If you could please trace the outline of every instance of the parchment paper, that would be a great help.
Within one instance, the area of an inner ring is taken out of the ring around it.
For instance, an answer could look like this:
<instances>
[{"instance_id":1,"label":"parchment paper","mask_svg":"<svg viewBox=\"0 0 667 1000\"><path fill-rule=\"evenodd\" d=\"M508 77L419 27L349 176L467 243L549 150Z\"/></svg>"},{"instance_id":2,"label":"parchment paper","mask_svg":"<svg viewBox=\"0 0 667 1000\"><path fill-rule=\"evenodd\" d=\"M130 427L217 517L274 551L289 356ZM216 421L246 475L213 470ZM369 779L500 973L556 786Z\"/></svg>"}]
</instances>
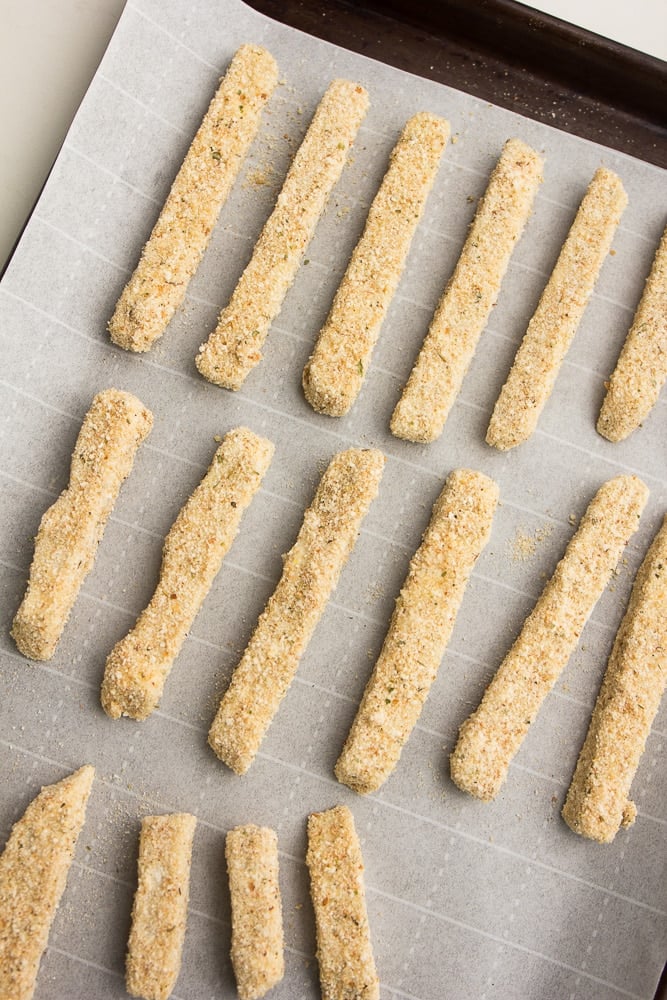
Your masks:
<instances>
[{"instance_id":1,"label":"parchment paper","mask_svg":"<svg viewBox=\"0 0 667 1000\"><path fill-rule=\"evenodd\" d=\"M665 708L657 719L632 791L640 811L635 826L604 848L574 836L559 814L633 575L666 509L664 395L645 427L623 444L610 445L593 430L604 386L625 336L665 220L665 177L658 169L279 26L233 0L131 0L5 277L1 298L2 496L0 509L2 608L0 831L3 839L39 787L88 762L98 768L89 813L39 976L37 1000L124 997L123 964L134 887L139 820L145 813L187 809L198 816L188 931L176 998L232 997L229 908L223 853L225 831L242 822L266 823L279 831L287 974L272 996L291 999L318 996L313 924L304 859L306 814L344 801L352 808L363 845L370 920L383 997L457 1000L652 997L665 953ZM395 774L377 795L361 798L334 781L333 768L377 653L410 558L448 472L461 465L483 470L499 482L502 499L490 541L473 574L441 672ZM589 500L603 481L628 469L640 473L652 491L649 505L613 581L592 615L578 648L520 752L498 801L485 805L461 794L449 780L447 759L460 724L474 707L559 558ZM255 763L243 779L229 772L206 747L206 734L230 674L273 587L325 463L349 445L378 446L389 456L383 483L346 570ZM235 49L245 40L265 44L278 60L283 78L182 310L151 354L134 357L110 345L104 327L212 94ZM108 720L98 704L106 654L133 622L155 588L163 536L211 460L216 436L242 423L276 442L275 460L175 666L159 711L146 723ZM403 123L422 108L447 116L457 141L449 147L362 392L349 417L336 421L313 414L300 392L301 373ZM266 347L264 360L235 395L199 378L192 360L244 267L297 145L326 86L335 75L357 79L370 90L371 108L350 159ZM425 448L392 439L387 424L502 144L514 134L546 153L545 183L441 441ZM70 451L94 393L110 385L135 392L155 414L155 426L124 488L57 652L48 664L32 664L18 654L7 632L23 592L39 518L67 483ZM488 449L483 439L494 401L589 180L600 163L619 172L631 199L589 308L534 438L508 455Z\"/></svg>"}]
</instances>

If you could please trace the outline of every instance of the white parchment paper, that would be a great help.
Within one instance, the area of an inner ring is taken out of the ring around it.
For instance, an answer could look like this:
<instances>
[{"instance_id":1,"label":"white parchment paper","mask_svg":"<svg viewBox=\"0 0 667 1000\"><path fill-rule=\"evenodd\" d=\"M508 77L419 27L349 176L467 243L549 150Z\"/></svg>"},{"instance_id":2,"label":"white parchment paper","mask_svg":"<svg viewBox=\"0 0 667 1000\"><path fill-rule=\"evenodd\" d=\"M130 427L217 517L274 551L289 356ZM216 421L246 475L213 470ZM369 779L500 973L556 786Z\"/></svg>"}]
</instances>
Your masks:
<instances>
[{"instance_id":1,"label":"white parchment paper","mask_svg":"<svg viewBox=\"0 0 667 1000\"><path fill-rule=\"evenodd\" d=\"M344 801L352 808L363 844L370 920L383 997L457 1000L652 997L665 953L665 709L657 719L632 791L640 811L635 826L604 848L575 837L560 820L560 811L632 578L667 507L665 397L640 432L614 446L593 430L604 387L626 333L665 220L665 175L651 166L300 34L262 17L235 0L130 0L2 285L0 572L3 614L0 641L0 830L3 840L38 788L87 762L98 768L89 813L39 976L37 1000L122 998L124 954L134 887L139 820L145 813L187 809L198 816L185 958L174 998L234 997L223 835L235 824L253 822L278 829L287 951L285 980L271 995L292 999L318 996L313 924L304 863L306 814ZM361 798L334 781L333 768L377 653L410 557L448 472L461 465L483 470L499 482L502 499L490 541L473 574L441 672L395 774L377 795ZM503 792L492 805L475 802L452 786L446 761L461 722L474 708L600 483L629 469L640 473L652 491L649 505L613 581L596 608L573 657L516 759ZM325 463L349 445L378 446L389 456L383 484L338 587L254 765L243 779L232 775L207 748L206 735L221 693L275 582ZM104 328L213 91L237 46L246 40L267 45L279 62L283 78L185 303L162 340L147 356L132 356L110 345ZM275 460L170 677L160 709L146 723L108 720L98 704L106 654L134 621L154 590L164 534L211 460L216 436L242 423L276 442ZM457 141L449 146L360 398L348 417L335 421L313 414L300 392L301 374L401 127L417 109L447 116ZM193 359L240 274L319 98L334 75L359 80L370 92L371 108L347 167L266 346L265 359L234 395L199 378ZM387 424L502 144L515 134L546 154L545 184L441 441L425 448L392 439ZM155 414L155 427L125 485L57 653L47 665L20 657L7 633L24 589L39 518L67 483L70 451L94 393L110 385L135 392ZM504 455L485 446L484 435L494 402L586 186L600 163L619 172L631 199L592 301L534 438Z\"/></svg>"}]
</instances>

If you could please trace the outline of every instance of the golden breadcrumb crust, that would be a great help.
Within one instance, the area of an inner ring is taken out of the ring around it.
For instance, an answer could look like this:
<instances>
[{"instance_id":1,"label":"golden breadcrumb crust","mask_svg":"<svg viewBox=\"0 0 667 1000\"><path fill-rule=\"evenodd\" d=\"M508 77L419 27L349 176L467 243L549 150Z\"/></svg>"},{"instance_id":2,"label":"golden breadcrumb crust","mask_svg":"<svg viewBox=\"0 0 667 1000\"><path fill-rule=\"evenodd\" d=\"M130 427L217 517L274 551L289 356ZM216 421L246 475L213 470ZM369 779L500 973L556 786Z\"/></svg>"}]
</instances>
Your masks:
<instances>
[{"instance_id":1,"label":"golden breadcrumb crust","mask_svg":"<svg viewBox=\"0 0 667 1000\"><path fill-rule=\"evenodd\" d=\"M35 548L26 594L14 620L11 633L20 651L31 659L46 660L53 655L83 581L92 567L99 542L123 481L130 473L138 447L152 428L152 415L134 395L109 388L95 396L81 428L73 453L68 487L42 517L35 543Z\"/></svg>"},{"instance_id":2,"label":"golden breadcrumb crust","mask_svg":"<svg viewBox=\"0 0 667 1000\"><path fill-rule=\"evenodd\" d=\"M527 440L535 430L542 410L550 396L563 361L579 325L624 209L627 204L627 197L620 179L609 170L600 167L594 175L522 341L507 379L496 402L486 436L487 443L501 450L507 450Z\"/></svg>"},{"instance_id":3,"label":"golden breadcrumb crust","mask_svg":"<svg viewBox=\"0 0 667 1000\"><path fill-rule=\"evenodd\" d=\"M271 829L247 825L232 829L226 836L226 857L231 899L232 926L231 956L240 1000L258 1000L284 977L284 951L277 840L276 832Z\"/></svg>"},{"instance_id":4,"label":"golden breadcrumb crust","mask_svg":"<svg viewBox=\"0 0 667 1000\"><path fill-rule=\"evenodd\" d=\"M420 112L409 120L391 154L389 167L370 209L363 234L353 253L311 357L303 372L303 387L306 398L316 411L332 416L341 416L349 410L360 391L380 329L399 282L416 228L422 216L449 134L449 122L432 114Z\"/></svg>"},{"instance_id":5,"label":"golden breadcrumb crust","mask_svg":"<svg viewBox=\"0 0 667 1000\"><path fill-rule=\"evenodd\" d=\"M322 478L312 504L307 510L295 544L285 558L282 576L259 619L254 632L223 697L209 733L209 744L218 757L239 775L247 771L275 714L293 679L300 659L355 544L362 520L377 492L385 460L378 450L350 449L334 456Z\"/></svg>"},{"instance_id":6,"label":"golden breadcrumb crust","mask_svg":"<svg viewBox=\"0 0 667 1000\"><path fill-rule=\"evenodd\" d=\"M481 335L498 295L511 255L528 219L542 176L542 159L528 146L516 138L506 142L477 211L455 269L437 308L414 367L391 419L391 432L397 437L416 442L427 443L436 440L441 434L450 410L457 396Z\"/></svg>"},{"instance_id":7,"label":"golden breadcrumb crust","mask_svg":"<svg viewBox=\"0 0 667 1000\"><path fill-rule=\"evenodd\" d=\"M239 529L242 516L259 487L273 455L273 444L244 428L237 428L227 434L215 454L207 474L182 509L165 539L159 582L151 601L127 636L118 642L107 658L101 696L102 706L109 716L116 718L124 715L144 720L158 705L168 675L199 610Z\"/></svg>"},{"instance_id":8,"label":"golden breadcrumb crust","mask_svg":"<svg viewBox=\"0 0 667 1000\"><path fill-rule=\"evenodd\" d=\"M30 1000L34 993L41 956L47 944L50 928L60 901L74 854L77 839L85 821L86 806L95 772L92 766L84 766L59 782L43 788L14 826L0 861L0 1000Z\"/></svg>"},{"instance_id":9,"label":"golden breadcrumb crust","mask_svg":"<svg viewBox=\"0 0 667 1000\"><path fill-rule=\"evenodd\" d=\"M418 719L436 675L453 629L468 579L477 559L488 540L498 497L498 486L484 474L468 470L457 470L451 473L435 505L421 544L411 561L408 574L398 599L382 649L335 770L337 779L360 793L376 791L394 770L404 746Z\"/></svg>"},{"instance_id":10,"label":"golden breadcrumb crust","mask_svg":"<svg viewBox=\"0 0 667 1000\"><path fill-rule=\"evenodd\" d=\"M244 159L259 127L262 109L277 83L278 68L271 54L261 47L246 44L239 48L216 92L188 151L135 270L120 297L108 327L112 342L128 350L144 353L161 336L186 295L188 285L201 260L222 207L228 196Z\"/></svg>"},{"instance_id":11,"label":"golden breadcrumb crust","mask_svg":"<svg viewBox=\"0 0 667 1000\"><path fill-rule=\"evenodd\" d=\"M273 211L263 228L250 260L239 281L227 306L221 311L216 328L196 356L196 365L202 375L210 381L232 390L239 389L249 373L261 359L261 349L273 320L277 317L332 190L341 175L349 150L368 108L368 94L360 85L344 80L334 80L325 93L289 170Z\"/></svg>"},{"instance_id":12,"label":"golden breadcrumb crust","mask_svg":"<svg viewBox=\"0 0 667 1000\"><path fill-rule=\"evenodd\" d=\"M459 788L483 800L493 799L501 788L512 760L519 749L545 698L556 682L576 646L586 621L607 583L629 539L636 529L648 496L648 490L641 480L633 476L619 476L602 485L586 511L576 532L513 645L488 687L478 708L461 726L458 740L450 759L452 779Z\"/></svg>"},{"instance_id":13,"label":"golden breadcrumb crust","mask_svg":"<svg viewBox=\"0 0 667 1000\"><path fill-rule=\"evenodd\" d=\"M562 813L564 819L573 831L601 843L611 843L621 825L631 825L637 811L628 796L651 726L659 707L667 682L667 516L637 574L627 610L616 637L585 742L582 748Z\"/></svg>"}]
</instances>

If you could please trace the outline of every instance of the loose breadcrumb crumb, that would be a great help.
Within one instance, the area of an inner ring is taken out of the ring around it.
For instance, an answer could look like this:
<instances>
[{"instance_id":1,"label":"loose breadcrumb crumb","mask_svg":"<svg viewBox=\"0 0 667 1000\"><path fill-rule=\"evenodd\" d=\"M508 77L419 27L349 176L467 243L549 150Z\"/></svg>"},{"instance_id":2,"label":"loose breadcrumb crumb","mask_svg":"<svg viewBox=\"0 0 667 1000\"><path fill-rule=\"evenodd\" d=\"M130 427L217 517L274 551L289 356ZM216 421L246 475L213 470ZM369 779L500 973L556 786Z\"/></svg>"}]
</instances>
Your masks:
<instances>
[{"instance_id":1,"label":"loose breadcrumb crumb","mask_svg":"<svg viewBox=\"0 0 667 1000\"><path fill-rule=\"evenodd\" d=\"M282 576L259 619L255 630L223 697L209 733L209 744L218 757L239 775L247 771L275 714L293 679L300 659L354 546L362 520L377 492L385 460L384 455L376 450L349 449L334 456L322 478L313 502L306 512L296 542L285 558Z\"/></svg>"},{"instance_id":2,"label":"loose breadcrumb crumb","mask_svg":"<svg viewBox=\"0 0 667 1000\"><path fill-rule=\"evenodd\" d=\"M26 594L13 622L11 633L20 651L31 659L48 660L54 653L84 579L92 568L98 545L122 484L131 471L137 449L152 427L152 415L134 395L110 388L96 395L84 420L72 456L69 486L43 515L35 542L35 548Z\"/></svg>"},{"instance_id":3,"label":"loose breadcrumb crumb","mask_svg":"<svg viewBox=\"0 0 667 1000\"><path fill-rule=\"evenodd\" d=\"M667 682L667 516L637 574L627 610L618 632L595 707L589 729L562 812L563 817L573 831L601 843L611 843L621 826L631 825L637 811L628 796L651 726L659 707Z\"/></svg>"},{"instance_id":4,"label":"loose breadcrumb crumb","mask_svg":"<svg viewBox=\"0 0 667 1000\"><path fill-rule=\"evenodd\" d=\"M326 91L289 170L273 211L263 228L250 260L237 285L228 304L221 312L217 326L196 357L197 369L209 381L233 390L239 389L249 373L261 359L261 349L273 321L278 314L331 192L342 172L348 152L368 108L368 94L360 85L344 80L334 80Z\"/></svg>"},{"instance_id":5,"label":"loose breadcrumb crumb","mask_svg":"<svg viewBox=\"0 0 667 1000\"><path fill-rule=\"evenodd\" d=\"M109 324L110 339L120 347L137 352L147 351L163 333L185 296L189 282L201 260L220 212L230 192L243 161L259 127L262 109L277 83L278 71L275 61L269 52L259 46L243 45L237 51L207 111L188 151L149 239L143 249L139 263L121 295Z\"/></svg>"},{"instance_id":6,"label":"loose breadcrumb crumb","mask_svg":"<svg viewBox=\"0 0 667 1000\"><path fill-rule=\"evenodd\" d=\"M500 289L511 255L528 219L542 176L542 159L529 147L518 139L511 139L506 142L471 226L457 265L437 308L417 360L391 419L391 432L397 437L416 442L426 443L436 440L441 434Z\"/></svg>"},{"instance_id":7,"label":"loose breadcrumb crumb","mask_svg":"<svg viewBox=\"0 0 667 1000\"><path fill-rule=\"evenodd\" d=\"M15 824L0 860L0 997L4 1000L30 1000L34 993L41 956L47 944L50 928L63 893L78 837L85 820L86 806L95 772L93 767L85 766L57 783L44 787Z\"/></svg>"},{"instance_id":8,"label":"loose breadcrumb crumb","mask_svg":"<svg viewBox=\"0 0 667 1000\"><path fill-rule=\"evenodd\" d=\"M397 601L384 644L335 770L337 779L360 793L376 791L394 770L404 746L418 719L439 667L453 629L468 579L477 559L488 540L498 497L498 486L484 474L468 470L457 470L451 473L433 509L432 517L421 544L411 561L407 577Z\"/></svg>"},{"instance_id":9,"label":"loose breadcrumb crumb","mask_svg":"<svg viewBox=\"0 0 667 1000\"><path fill-rule=\"evenodd\" d=\"M535 430L542 410L550 396L563 361L579 325L624 209L627 204L627 197L620 179L608 169L600 168L596 172L581 204L563 247L518 351L506 382L495 405L486 436L486 443L501 450L507 450L527 440Z\"/></svg>"},{"instance_id":10,"label":"loose breadcrumb crumb","mask_svg":"<svg viewBox=\"0 0 667 1000\"><path fill-rule=\"evenodd\" d=\"M258 1000L284 977L283 932L277 842L277 835L272 829L246 825L231 830L226 836L226 857L231 899L232 927L231 956L239 997L243 1000Z\"/></svg>"},{"instance_id":11,"label":"loose breadcrumb crumb","mask_svg":"<svg viewBox=\"0 0 667 1000\"><path fill-rule=\"evenodd\" d=\"M217 450L207 474L182 509L165 539L160 577L156 591L134 627L113 649L107 658L101 696L102 707L114 719L124 715L143 720L158 706L167 677L200 608L239 529L242 516L259 487L273 455L273 444L244 428L238 428L228 433Z\"/></svg>"},{"instance_id":12,"label":"loose breadcrumb crumb","mask_svg":"<svg viewBox=\"0 0 667 1000\"><path fill-rule=\"evenodd\" d=\"M653 408L667 379L667 228L659 246L630 330L609 383L597 425L598 432L612 442L620 441L637 429Z\"/></svg>"},{"instance_id":13,"label":"loose breadcrumb crumb","mask_svg":"<svg viewBox=\"0 0 667 1000\"><path fill-rule=\"evenodd\" d=\"M138 865L138 887L134 899L126 965L126 987L129 994L147 1000L167 1000L178 978L186 927L192 846L197 818L188 813L143 817L141 829Z\"/></svg>"},{"instance_id":14,"label":"loose breadcrumb crumb","mask_svg":"<svg viewBox=\"0 0 667 1000\"><path fill-rule=\"evenodd\" d=\"M363 860L352 814L346 806L339 806L323 812L311 814L308 820L308 846L306 860L310 876L312 901L315 914L320 983L323 1000L379 1000L379 983L372 951L363 877Z\"/></svg>"},{"instance_id":15,"label":"loose breadcrumb crumb","mask_svg":"<svg viewBox=\"0 0 667 1000\"><path fill-rule=\"evenodd\" d=\"M512 760L519 749L545 698L556 682L576 646L586 621L609 580L629 539L636 529L648 496L648 490L641 480L633 476L619 476L602 485L591 502L565 552L513 645L488 687L478 708L461 726L458 740L450 759L452 779L459 788L483 800L493 799L501 788Z\"/></svg>"},{"instance_id":16,"label":"loose breadcrumb crumb","mask_svg":"<svg viewBox=\"0 0 667 1000\"><path fill-rule=\"evenodd\" d=\"M429 113L418 113L407 122L390 158L390 165L371 206L364 231L353 253L332 305L329 315L303 374L303 387L306 398L316 411L332 416L341 416L349 410L360 391L380 329L399 282L416 228L421 218L428 195L432 187L449 132L449 122Z\"/></svg>"}]
</instances>

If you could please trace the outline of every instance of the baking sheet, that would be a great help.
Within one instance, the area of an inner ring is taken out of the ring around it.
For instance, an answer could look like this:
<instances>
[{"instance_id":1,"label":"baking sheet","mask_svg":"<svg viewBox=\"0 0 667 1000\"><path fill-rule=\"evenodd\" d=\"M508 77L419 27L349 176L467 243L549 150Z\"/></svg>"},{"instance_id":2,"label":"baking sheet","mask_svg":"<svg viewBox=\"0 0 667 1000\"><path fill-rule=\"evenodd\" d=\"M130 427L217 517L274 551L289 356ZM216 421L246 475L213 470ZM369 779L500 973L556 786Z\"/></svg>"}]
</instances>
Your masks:
<instances>
[{"instance_id":1,"label":"baking sheet","mask_svg":"<svg viewBox=\"0 0 667 1000\"><path fill-rule=\"evenodd\" d=\"M0 823L3 838L39 787L88 762L98 768L88 816L40 974L36 998L124 997L122 974L142 814L185 809L198 815L187 940L175 998L233 997L223 834L239 822L266 824L278 829L287 950L285 979L272 995L289 998L318 996L312 913L304 864L306 814L344 801L353 810L365 857L369 913L383 998L652 997L665 953L665 784L661 756L667 733L667 710L659 713L632 791L640 811L635 826L604 848L570 833L558 816L634 573L667 507L664 396L643 429L624 443L611 446L593 430L604 385L622 343L665 221L665 175L659 169L319 41L268 20L238 2L134 0L128 5L2 284L1 564L4 614L1 648ZM441 672L394 775L377 795L361 798L334 781L333 767L378 651L410 557L448 472L465 465L495 477L502 493L490 543L475 568ZM641 474L652 497L614 581L598 604L574 655L518 755L499 800L485 805L463 795L449 781L447 761L459 725L476 704L600 483L626 470ZM243 779L229 772L206 747L206 734L229 676L276 581L321 473L332 453L352 445L381 447L389 458L383 480L352 557L256 761ZM266 45L278 60L283 78L183 307L158 345L147 356L131 356L110 345L104 328L222 71L244 40ZM216 436L243 423L276 443L276 457L174 669L159 711L145 723L107 720L98 704L105 657L143 608L155 587L163 536L211 460ZM424 108L448 117L456 142L449 147L361 395L348 417L335 421L314 414L301 396L300 376L401 127L409 115ZM355 78L369 89L372 104L348 164L265 347L265 359L234 395L201 380L192 361L240 274L319 98L334 75ZM421 447L392 439L387 424L502 144L516 134L546 154L545 181L461 393L439 443ZM124 488L57 652L48 664L32 664L17 654L7 630L23 593L40 516L67 483L69 456L94 392L111 385L135 392L155 414L155 425ZM535 436L518 450L500 455L483 444L492 406L590 176L601 163L619 172L631 199L589 308Z\"/></svg>"}]
</instances>

